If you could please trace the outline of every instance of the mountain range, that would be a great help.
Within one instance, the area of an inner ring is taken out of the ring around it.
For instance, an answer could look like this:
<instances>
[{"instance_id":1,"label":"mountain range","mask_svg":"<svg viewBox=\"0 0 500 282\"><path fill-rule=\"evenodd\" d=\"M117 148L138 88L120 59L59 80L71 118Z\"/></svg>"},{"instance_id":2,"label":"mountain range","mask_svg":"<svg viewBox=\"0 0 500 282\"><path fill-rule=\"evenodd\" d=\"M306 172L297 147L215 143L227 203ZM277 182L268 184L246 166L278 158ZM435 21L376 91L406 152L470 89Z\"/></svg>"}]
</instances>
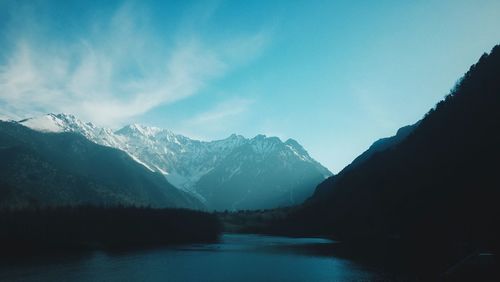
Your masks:
<instances>
[{"instance_id":1,"label":"mountain range","mask_svg":"<svg viewBox=\"0 0 500 282\"><path fill-rule=\"evenodd\" d=\"M330 171L309 156L308 152L296 141L292 139L282 142L279 138L259 135L253 138L247 138L234 134L225 139L207 142L192 139L161 128L132 124L116 130L97 126L89 122L84 122L69 114L49 114L41 116L25 119L17 123L43 133L60 133L69 132L76 133L95 143L124 151L133 159L152 172L162 173L168 181L179 189L194 196L208 208L217 210L260 209L299 204L312 195L315 186L326 178L332 175Z\"/></svg>"}]
</instances>

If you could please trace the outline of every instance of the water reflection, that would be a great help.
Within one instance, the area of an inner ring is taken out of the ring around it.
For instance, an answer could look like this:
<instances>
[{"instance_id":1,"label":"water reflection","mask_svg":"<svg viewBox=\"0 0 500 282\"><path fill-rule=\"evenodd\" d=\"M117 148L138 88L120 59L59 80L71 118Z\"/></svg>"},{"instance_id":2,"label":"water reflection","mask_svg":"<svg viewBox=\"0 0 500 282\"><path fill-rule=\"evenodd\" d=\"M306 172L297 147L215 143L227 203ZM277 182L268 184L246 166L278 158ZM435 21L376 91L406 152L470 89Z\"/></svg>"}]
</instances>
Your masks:
<instances>
[{"instance_id":1,"label":"water reflection","mask_svg":"<svg viewBox=\"0 0 500 282\"><path fill-rule=\"evenodd\" d=\"M335 256L336 242L317 238L292 238L251 235L235 235L225 234L218 244L197 244L168 248L145 249L141 250L107 252L99 251L75 255L55 255L0 263L0 281L35 281L358 281L391 280L390 276L381 271Z\"/></svg>"}]
</instances>

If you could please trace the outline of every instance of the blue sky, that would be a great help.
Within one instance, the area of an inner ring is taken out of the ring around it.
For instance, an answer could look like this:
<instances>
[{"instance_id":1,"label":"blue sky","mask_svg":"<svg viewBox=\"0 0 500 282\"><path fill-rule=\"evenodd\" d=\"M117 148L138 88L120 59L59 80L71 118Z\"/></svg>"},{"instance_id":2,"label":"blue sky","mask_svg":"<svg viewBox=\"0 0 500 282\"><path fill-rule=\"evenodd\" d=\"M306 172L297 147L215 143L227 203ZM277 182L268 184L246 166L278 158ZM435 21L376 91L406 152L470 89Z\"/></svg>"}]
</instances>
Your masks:
<instances>
[{"instance_id":1,"label":"blue sky","mask_svg":"<svg viewBox=\"0 0 500 282\"><path fill-rule=\"evenodd\" d=\"M23 118L49 112L66 112L103 126L117 127L133 122L162 127L193 137L207 140L224 138L235 132L250 138L260 133L299 140L312 156L336 173L379 138L391 135L400 127L417 121L452 88L457 79L484 53L500 42L500 1L182 1L62 1L0 1L0 117Z\"/></svg>"}]
</instances>

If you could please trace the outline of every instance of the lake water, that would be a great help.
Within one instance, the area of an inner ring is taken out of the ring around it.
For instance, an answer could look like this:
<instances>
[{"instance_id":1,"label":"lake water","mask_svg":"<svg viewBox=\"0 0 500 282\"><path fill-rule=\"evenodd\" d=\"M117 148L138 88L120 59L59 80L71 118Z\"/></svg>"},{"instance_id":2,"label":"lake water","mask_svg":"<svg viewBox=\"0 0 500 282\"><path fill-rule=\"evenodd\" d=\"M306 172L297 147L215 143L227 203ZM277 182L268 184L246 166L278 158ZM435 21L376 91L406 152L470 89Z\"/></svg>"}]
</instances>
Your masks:
<instances>
[{"instance_id":1,"label":"lake water","mask_svg":"<svg viewBox=\"0 0 500 282\"><path fill-rule=\"evenodd\" d=\"M237 281L388 281L390 277L379 270L358 264L352 261L333 256L329 251L336 243L325 239L313 238L293 238L253 235L242 235L224 234L218 244L197 244L175 247L117 252L98 251L77 255L41 256L28 259L4 261L0 263L0 281Z\"/></svg>"}]
</instances>

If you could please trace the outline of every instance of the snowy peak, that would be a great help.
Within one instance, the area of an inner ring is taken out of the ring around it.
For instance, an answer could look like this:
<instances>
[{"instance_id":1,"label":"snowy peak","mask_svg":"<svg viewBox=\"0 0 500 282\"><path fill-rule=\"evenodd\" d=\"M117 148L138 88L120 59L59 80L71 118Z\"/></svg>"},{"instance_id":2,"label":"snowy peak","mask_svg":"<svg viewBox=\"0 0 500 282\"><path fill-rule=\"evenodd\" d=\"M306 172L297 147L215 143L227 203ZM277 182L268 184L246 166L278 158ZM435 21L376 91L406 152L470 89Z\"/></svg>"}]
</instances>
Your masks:
<instances>
[{"instance_id":1,"label":"snowy peak","mask_svg":"<svg viewBox=\"0 0 500 282\"><path fill-rule=\"evenodd\" d=\"M120 145L121 141L117 137L111 129L98 127L90 122L84 122L80 120L73 115L69 114L55 114L51 113L42 116L21 120L19 123L34 130L45 132L73 132L78 133L84 136L88 139L96 143L112 147L121 148Z\"/></svg>"},{"instance_id":2,"label":"snowy peak","mask_svg":"<svg viewBox=\"0 0 500 282\"><path fill-rule=\"evenodd\" d=\"M291 146L297 150L300 150L305 151L304 149L296 140L289 138L290 139L286 140L285 144Z\"/></svg>"},{"instance_id":3,"label":"snowy peak","mask_svg":"<svg viewBox=\"0 0 500 282\"><path fill-rule=\"evenodd\" d=\"M138 124L130 124L115 132L118 134L125 135L135 135L149 137L153 137L157 135L161 132L166 130L155 127L151 127Z\"/></svg>"},{"instance_id":4,"label":"snowy peak","mask_svg":"<svg viewBox=\"0 0 500 282\"><path fill-rule=\"evenodd\" d=\"M209 147L213 150L231 150L242 145L247 143L248 139L240 135L233 134L227 138L219 140L212 141L206 142L200 142L203 143L208 147Z\"/></svg>"},{"instance_id":5,"label":"snowy peak","mask_svg":"<svg viewBox=\"0 0 500 282\"><path fill-rule=\"evenodd\" d=\"M244 136L232 133L228 138L222 140L225 140L231 143L236 144L240 144L246 140L246 138Z\"/></svg>"},{"instance_id":6,"label":"snowy peak","mask_svg":"<svg viewBox=\"0 0 500 282\"><path fill-rule=\"evenodd\" d=\"M293 139L289 139L285 142L283 142L277 137L268 137L264 135L258 135L248 141L255 153L263 155L268 155L274 153L280 153L284 158L295 159L306 162L314 163L320 165L315 160L310 157L308 153L297 141Z\"/></svg>"},{"instance_id":7,"label":"snowy peak","mask_svg":"<svg viewBox=\"0 0 500 282\"><path fill-rule=\"evenodd\" d=\"M18 122L32 129L40 131L49 132L64 132L78 130L79 132L81 128L90 128L95 129L96 127L91 123L84 123L71 114L56 114L50 113L45 115L37 117L29 118Z\"/></svg>"},{"instance_id":8,"label":"snowy peak","mask_svg":"<svg viewBox=\"0 0 500 282\"><path fill-rule=\"evenodd\" d=\"M25 119L18 122L30 128L38 131L47 132L61 132L65 131L65 125L64 121L60 119L54 114L48 114L43 116Z\"/></svg>"},{"instance_id":9,"label":"snowy peak","mask_svg":"<svg viewBox=\"0 0 500 282\"><path fill-rule=\"evenodd\" d=\"M124 136L124 137L135 140L137 142L143 141L156 143L159 142L163 142L172 144L181 145L181 142L185 143L191 140L185 136L179 135L174 133L169 130L156 127L152 127L138 124L131 124L124 127L114 132L117 135Z\"/></svg>"},{"instance_id":10,"label":"snowy peak","mask_svg":"<svg viewBox=\"0 0 500 282\"><path fill-rule=\"evenodd\" d=\"M254 152L260 154L269 154L274 151L279 150L280 144L282 143L280 139L277 137L266 137L266 135L265 135L260 134L249 140L249 144L250 144Z\"/></svg>"},{"instance_id":11,"label":"snowy peak","mask_svg":"<svg viewBox=\"0 0 500 282\"><path fill-rule=\"evenodd\" d=\"M315 162L309 155L307 151L303 148L303 146L299 144L296 140L292 139L288 139L284 144L295 154L298 156L299 156L305 160L311 162Z\"/></svg>"}]
</instances>

